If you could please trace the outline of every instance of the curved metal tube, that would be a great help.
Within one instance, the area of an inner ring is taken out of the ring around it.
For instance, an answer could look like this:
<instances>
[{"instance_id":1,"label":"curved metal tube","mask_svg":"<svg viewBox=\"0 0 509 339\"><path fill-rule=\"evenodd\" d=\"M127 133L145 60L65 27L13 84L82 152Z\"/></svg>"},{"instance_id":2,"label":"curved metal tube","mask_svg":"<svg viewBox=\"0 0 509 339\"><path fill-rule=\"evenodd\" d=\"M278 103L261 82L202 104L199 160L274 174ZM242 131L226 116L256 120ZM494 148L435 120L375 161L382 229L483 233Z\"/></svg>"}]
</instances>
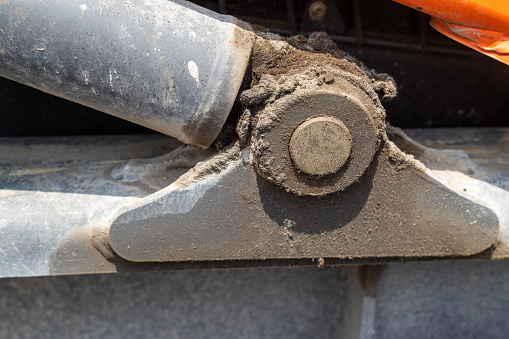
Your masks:
<instances>
[{"instance_id":1,"label":"curved metal tube","mask_svg":"<svg viewBox=\"0 0 509 339\"><path fill-rule=\"evenodd\" d=\"M149 0L136 1L94 0L0 0L0 75L7 78L150 128L177 138L185 143L208 147L218 135L232 107L249 61L253 34L237 26L241 23L233 17L220 15L183 1Z\"/></svg>"}]
</instances>

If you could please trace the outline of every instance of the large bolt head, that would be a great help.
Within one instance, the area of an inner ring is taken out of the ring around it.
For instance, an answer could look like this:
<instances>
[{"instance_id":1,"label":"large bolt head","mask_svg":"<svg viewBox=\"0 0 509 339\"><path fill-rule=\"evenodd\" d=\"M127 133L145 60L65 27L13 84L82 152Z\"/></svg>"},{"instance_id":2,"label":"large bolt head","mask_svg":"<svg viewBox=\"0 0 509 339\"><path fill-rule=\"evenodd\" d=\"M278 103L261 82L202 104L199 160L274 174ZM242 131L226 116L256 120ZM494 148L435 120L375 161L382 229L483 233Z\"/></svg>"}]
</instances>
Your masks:
<instances>
[{"instance_id":1,"label":"large bolt head","mask_svg":"<svg viewBox=\"0 0 509 339\"><path fill-rule=\"evenodd\" d=\"M373 99L368 93L349 81L337 75L332 86L322 86L318 89L296 91L291 95L280 98L277 104L266 107L253 130L253 141L256 166L259 174L290 192L300 195L322 196L343 190L361 178L370 165L378 149L381 133L376 126L383 126L383 121ZM267 114L267 119L263 119L263 114Z\"/></svg>"},{"instance_id":2,"label":"large bolt head","mask_svg":"<svg viewBox=\"0 0 509 339\"><path fill-rule=\"evenodd\" d=\"M327 11L327 7L325 3L321 1L314 1L309 7L309 14L312 20L322 20L326 15Z\"/></svg>"},{"instance_id":3,"label":"large bolt head","mask_svg":"<svg viewBox=\"0 0 509 339\"><path fill-rule=\"evenodd\" d=\"M349 157L352 147L352 138L348 129L340 120L330 117L317 117L304 122L296 128L291 137L289 144L289 150L290 156L295 166L301 171L311 175L322 176L335 173L345 164Z\"/></svg>"}]
</instances>

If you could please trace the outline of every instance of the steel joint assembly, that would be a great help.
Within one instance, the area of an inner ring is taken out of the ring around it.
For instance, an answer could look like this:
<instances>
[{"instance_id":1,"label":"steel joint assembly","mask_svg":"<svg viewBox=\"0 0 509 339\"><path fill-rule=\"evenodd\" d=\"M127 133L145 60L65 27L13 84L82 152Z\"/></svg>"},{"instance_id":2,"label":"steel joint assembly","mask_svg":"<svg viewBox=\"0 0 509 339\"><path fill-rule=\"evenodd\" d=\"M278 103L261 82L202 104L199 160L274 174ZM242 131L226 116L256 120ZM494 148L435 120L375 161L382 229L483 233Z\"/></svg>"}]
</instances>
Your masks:
<instances>
[{"instance_id":1,"label":"steel joint assembly","mask_svg":"<svg viewBox=\"0 0 509 339\"><path fill-rule=\"evenodd\" d=\"M378 100L372 92L371 96L344 77L337 76L330 85L324 84L312 89L298 90L291 94L266 107L261 115L255 128L254 141L257 167L261 175L271 181L298 195L307 195L320 196L343 190L361 177L371 162L379 144L379 139L383 132L378 129L383 125L382 116L372 100ZM271 117L268 124L265 115Z\"/></svg>"},{"instance_id":2,"label":"steel joint assembly","mask_svg":"<svg viewBox=\"0 0 509 339\"><path fill-rule=\"evenodd\" d=\"M99 159L101 170L90 174L108 194L74 194L70 213L59 205L70 198L63 193L50 198L41 210L52 207L68 219L52 218L55 225L65 224L75 228L62 237L58 253L47 250L55 258L67 258L69 253L87 253L75 266L74 259L52 268L56 273L89 272L79 267L99 257L106 270L114 271L118 265L144 269L154 263L177 264L252 261L332 259L338 261L471 256L486 253L500 240L501 221L509 219L481 199L488 186L480 186L477 197L445 181L400 149L418 150L416 157L430 152L387 127L382 102L397 95L393 78L377 73L343 51L324 33L286 38L258 30L231 17L219 15L180 1L157 0L135 4L109 1L110 7L102 8L98 2L79 6L74 2L55 0L58 6L46 2L13 0L0 4L0 75L173 136L188 145L177 145L165 155L142 160L123 155L115 164ZM25 202L26 182L33 184L33 190L45 194L44 180L10 178L11 169L0 181L19 183L2 200L11 232L25 231L17 209ZM334 11L331 1L316 1L309 8L318 21ZM56 166L54 180L64 181L59 161ZM68 181L90 182L88 176L77 180L70 172ZM29 172L22 169L11 173L47 173L46 169ZM29 247L39 247L38 232ZM205 151L194 146L207 147L214 144L218 149ZM84 170L96 168L94 164L80 163ZM33 207L26 203L27 216ZM502 255L509 256L509 246Z\"/></svg>"},{"instance_id":3,"label":"steel joint assembly","mask_svg":"<svg viewBox=\"0 0 509 339\"><path fill-rule=\"evenodd\" d=\"M336 173L349 159L352 147L352 140L351 135L348 129L340 120L330 117L317 117L308 120L298 126L292 135L289 144L289 151L290 157L295 167L302 172L311 175L322 176Z\"/></svg>"}]
</instances>

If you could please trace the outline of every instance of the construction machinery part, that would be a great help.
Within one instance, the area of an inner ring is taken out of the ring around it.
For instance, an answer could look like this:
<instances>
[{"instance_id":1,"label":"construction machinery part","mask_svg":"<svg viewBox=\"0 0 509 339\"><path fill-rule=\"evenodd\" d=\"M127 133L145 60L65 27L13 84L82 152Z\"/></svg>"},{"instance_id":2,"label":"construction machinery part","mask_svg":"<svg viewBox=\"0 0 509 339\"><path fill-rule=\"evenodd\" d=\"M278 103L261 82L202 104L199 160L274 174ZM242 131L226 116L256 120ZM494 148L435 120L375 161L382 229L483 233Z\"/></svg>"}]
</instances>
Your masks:
<instances>
[{"instance_id":1,"label":"construction machinery part","mask_svg":"<svg viewBox=\"0 0 509 339\"><path fill-rule=\"evenodd\" d=\"M262 176L286 189L299 195L312 195L319 196L343 190L361 177L371 162L376 151L383 131L379 131L379 126L383 126L381 114L374 102L379 104L377 95L371 90L357 86L354 82L348 80L345 73L329 73L330 84L325 83L311 89L300 89L267 106L263 111L258 113L253 142L255 150L257 168ZM298 147L296 138L302 133L302 127L317 121L313 119L327 119L343 125L337 132L344 131L342 138L337 133L334 140L325 140L328 136L317 130L320 139L309 140L305 150L301 142ZM311 156L321 158L320 162L310 159L312 166L305 158L307 152Z\"/></svg>"},{"instance_id":2,"label":"construction machinery part","mask_svg":"<svg viewBox=\"0 0 509 339\"><path fill-rule=\"evenodd\" d=\"M237 131L245 130L244 125L252 126L243 142L236 141L208 160L197 165L169 186L148 197L125 206L115 215L108 228L96 233L102 251L107 243L110 259L131 262L198 262L252 260L303 260L317 258L338 260L403 259L456 257L478 255L492 248L499 238L500 226L499 216L490 208L439 182L426 167L401 151L387 137L383 120L384 112L372 82L348 72L325 67L296 73L277 82L278 90L272 89L263 81L244 94L244 102L253 102L254 113L240 119ZM333 162L314 159L324 157L337 157ZM255 100L255 92L264 98Z\"/></svg>"},{"instance_id":3,"label":"construction machinery part","mask_svg":"<svg viewBox=\"0 0 509 339\"><path fill-rule=\"evenodd\" d=\"M307 174L321 176L337 172L346 162L350 156L352 145L352 138L346 126L339 120L329 117L318 117L310 119L298 126L292 135L289 144L289 151L291 160L298 169Z\"/></svg>"},{"instance_id":4,"label":"construction machinery part","mask_svg":"<svg viewBox=\"0 0 509 339\"><path fill-rule=\"evenodd\" d=\"M0 75L41 90L113 115L177 138L185 143L205 147L210 146L221 130L239 91L250 56L253 35L240 27L241 22L232 17L220 15L184 1L121 1L105 0L89 2L60 0L51 1L13 0L0 2Z\"/></svg>"},{"instance_id":5,"label":"construction machinery part","mask_svg":"<svg viewBox=\"0 0 509 339\"><path fill-rule=\"evenodd\" d=\"M0 4L1 51L0 74L47 91L159 129L190 144L206 147L216 138L216 151L170 142L152 155L144 149L156 146L149 138L108 142L100 140L44 139L3 140L0 144L0 195L1 276L21 276L179 268L226 267L252 265L369 262L456 258L499 258L509 256L509 232L507 210L507 187L497 186L506 177L487 175L483 178L469 178L471 167L460 173L447 171L465 160L459 156L443 156L420 146L384 123L385 111L380 103L397 95L393 78L373 71L339 49L324 33L286 39L263 31L244 32L240 22L208 12L184 2L97 2L93 4L63 3L59 6L13 0ZM237 125L224 123L236 99L239 117ZM55 8L66 12L57 16Z\"/></svg>"},{"instance_id":6,"label":"construction machinery part","mask_svg":"<svg viewBox=\"0 0 509 339\"><path fill-rule=\"evenodd\" d=\"M301 31L306 32L325 31L332 35L343 35L346 30L345 23L336 3L332 0L311 0L306 4L303 14L302 12Z\"/></svg>"},{"instance_id":7,"label":"construction machinery part","mask_svg":"<svg viewBox=\"0 0 509 339\"><path fill-rule=\"evenodd\" d=\"M509 0L496 1L474 0L442 0L438 1L434 0L393 0L397 2L416 9L432 16L431 25L440 32L449 37L469 47L506 64L509 64Z\"/></svg>"},{"instance_id":8,"label":"construction machinery part","mask_svg":"<svg viewBox=\"0 0 509 339\"><path fill-rule=\"evenodd\" d=\"M198 166L202 170L193 172L193 177L185 176L163 190L121 209L112 220L107 239L114 253L129 262L179 262L322 258L348 261L353 259L362 260L412 259L471 256L490 249L497 241L499 234L499 219L491 209L442 185L409 157L402 153L390 142L384 141L364 175L346 189L323 198L310 196L304 197L288 192L260 177L253 166L249 148L241 150L236 146ZM220 166L222 170L216 173L211 170Z\"/></svg>"},{"instance_id":9,"label":"construction machinery part","mask_svg":"<svg viewBox=\"0 0 509 339\"><path fill-rule=\"evenodd\" d=\"M506 167L509 130L502 128L483 129L427 129L414 132L410 135L426 145L439 145L467 150L474 160L491 171L482 168L469 160L465 153L451 150L439 151L416 145L403 135L391 133L389 137L432 170L415 169L416 162L396 162L386 152L389 142L383 144L363 177L344 191L321 197L299 197L282 189L260 177L251 163L248 149L243 150L244 158L225 162L230 164L225 171L210 171L217 162L210 162L210 152L182 144L162 135L23 138L1 138L0 143L0 239L0 277L41 276L192 268L335 264L348 263L378 263L390 261L449 258L460 259L459 255L485 250L473 258L509 258L509 217L507 207L509 200L509 174ZM134 220L135 211L130 212L131 223L125 238L114 239L121 234L109 231L112 219L142 203L146 205L163 195L185 205L183 199L195 199L196 203L189 212L175 205L145 206L161 216L161 234L155 232L149 240L153 218ZM124 241L130 245L146 238L144 258L163 250L166 259L173 260L171 247L165 238L173 230L172 243L182 242L193 233L203 236L209 248L200 248L201 242L182 247L181 260L156 263L127 261L114 252L108 239L109 234L123 256L130 256L130 246L125 253L121 246ZM187 253L215 258L239 257L234 248L247 250L257 255L245 260L216 260L190 261L183 255ZM377 249L389 256L347 257L356 246L375 256ZM183 173L199 167L202 180L194 180ZM192 186L179 189L182 174ZM277 253L282 259L269 260L268 252ZM181 214L168 214L170 206ZM326 257L327 253L344 253L335 257ZM442 257L432 257L432 253L443 253ZM217 196L226 201L209 200ZM199 208L212 205L207 211Z\"/></svg>"}]
</instances>

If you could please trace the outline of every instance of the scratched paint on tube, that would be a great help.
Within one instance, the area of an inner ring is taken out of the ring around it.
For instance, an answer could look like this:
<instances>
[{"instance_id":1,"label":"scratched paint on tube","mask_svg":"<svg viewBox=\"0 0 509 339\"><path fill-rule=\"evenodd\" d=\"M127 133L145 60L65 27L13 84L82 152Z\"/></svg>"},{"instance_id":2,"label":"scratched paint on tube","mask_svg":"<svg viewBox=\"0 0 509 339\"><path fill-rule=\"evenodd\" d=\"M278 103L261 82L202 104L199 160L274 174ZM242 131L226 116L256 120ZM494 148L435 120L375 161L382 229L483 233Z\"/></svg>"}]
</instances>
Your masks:
<instances>
[{"instance_id":1,"label":"scratched paint on tube","mask_svg":"<svg viewBox=\"0 0 509 339\"><path fill-rule=\"evenodd\" d=\"M198 67L194 61L189 61L188 64L188 69L190 74L195 80L197 84L197 86L198 88L200 84L199 77L199 72Z\"/></svg>"}]
</instances>

